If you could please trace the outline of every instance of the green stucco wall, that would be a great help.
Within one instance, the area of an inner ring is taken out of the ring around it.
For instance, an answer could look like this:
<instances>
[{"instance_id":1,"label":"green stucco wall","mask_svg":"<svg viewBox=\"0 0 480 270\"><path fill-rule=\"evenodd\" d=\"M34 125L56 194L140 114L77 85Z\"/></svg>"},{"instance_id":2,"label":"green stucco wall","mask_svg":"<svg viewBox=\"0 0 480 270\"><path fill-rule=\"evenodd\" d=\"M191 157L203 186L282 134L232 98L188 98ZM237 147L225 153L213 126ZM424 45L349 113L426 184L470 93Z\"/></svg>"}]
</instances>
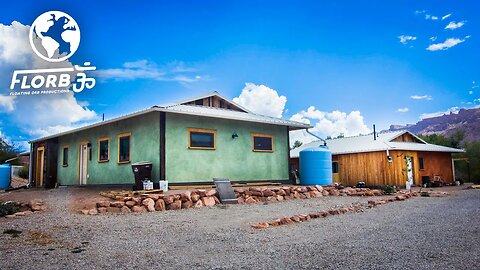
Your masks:
<instances>
[{"instance_id":1,"label":"green stucco wall","mask_svg":"<svg viewBox=\"0 0 480 270\"><path fill-rule=\"evenodd\" d=\"M212 177L225 178L237 181L268 180L288 180L288 152L287 127L255 123L176 114L166 113L166 178L170 183L212 181ZM196 150L188 148L188 128L217 129L216 150ZM266 134L274 135L274 152L252 152L252 145L251 132ZM232 140L232 133L238 133L238 138Z\"/></svg>"},{"instance_id":2,"label":"green stucco wall","mask_svg":"<svg viewBox=\"0 0 480 270\"><path fill-rule=\"evenodd\" d=\"M87 184L123 184L134 183L134 177L131 168L131 163L123 164L118 164L118 135L124 133L131 132L131 143L130 156L131 162L146 161L153 162L152 179L159 179L160 157L160 114L156 112L146 114L102 126L59 137L58 173L57 177L59 185L78 185L78 168L79 146L81 141L89 141L92 145L92 153L91 160L88 161L88 177ZM110 137L110 153L108 162L98 162L98 138ZM65 145L69 145L69 162L68 167L62 167L62 152Z\"/></svg>"}]
</instances>

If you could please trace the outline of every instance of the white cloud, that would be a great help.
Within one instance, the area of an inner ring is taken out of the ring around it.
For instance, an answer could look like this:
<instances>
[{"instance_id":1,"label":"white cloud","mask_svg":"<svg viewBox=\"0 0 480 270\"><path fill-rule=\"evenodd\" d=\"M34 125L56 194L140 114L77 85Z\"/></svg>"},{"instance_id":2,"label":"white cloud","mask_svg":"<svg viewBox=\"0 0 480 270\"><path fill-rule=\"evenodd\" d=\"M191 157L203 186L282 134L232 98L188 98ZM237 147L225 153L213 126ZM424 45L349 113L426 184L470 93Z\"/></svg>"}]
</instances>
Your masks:
<instances>
[{"instance_id":1,"label":"white cloud","mask_svg":"<svg viewBox=\"0 0 480 270\"><path fill-rule=\"evenodd\" d=\"M448 18L453 14L451 13L449 14L445 14L447 15L442 16L442 20L444 20Z\"/></svg>"},{"instance_id":2,"label":"white cloud","mask_svg":"<svg viewBox=\"0 0 480 270\"><path fill-rule=\"evenodd\" d=\"M412 41L418 39L414 36L406 35L402 35L398 36L399 39L402 44L406 44L410 41Z\"/></svg>"},{"instance_id":3,"label":"white cloud","mask_svg":"<svg viewBox=\"0 0 480 270\"><path fill-rule=\"evenodd\" d=\"M397 111L401 113L405 113L409 111L409 108L405 107L403 108L399 108Z\"/></svg>"},{"instance_id":4,"label":"white cloud","mask_svg":"<svg viewBox=\"0 0 480 270\"><path fill-rule=\"evenodd\" d=\"M449 38L444 41L444 42L430 45L425 49L431 51L446 50L459 44L465 41L465 39L451 38Z\"/></svg>"},{"instance_id":5,"label":"white cloud","mask_svg":"<svg viewBox=\"0 0 480 270\"><path fill-rule=\"evenodd\" d=\"M425 19L428 20L438 20L438 17L430 14L425 14Z\"/></svg>"},{"instance_id":6,"label":"white cloud","mask_svg":"<svg viewBox=\"0 0 480 270\"><path fill-rule=\"evenodd\" d=\"M424 119L429 118L441 116L445 114L456 114L459 112L460 108L458 107L452 107L445 111L442 111L430 113L425 113L420 115L420 119Z\"/></svg>"},{"instance_id":7,"label":"white cloud","mask_svg":"<svg viewBox=\"0 0 480 270\"><path fill-rule=\"evenodd\" d=\"M428 95L414 95L410 96L411 99L418 100L431 100L433 99L432 96Z\"/></svg>"},{"instance_id":8,"label":"white cloud","mask_svg":"<svg viewBox=\"0 0 480 270\"><path fill-rule=\"evenodd\" d=\"M13 96L6 96L0 95L0 111L4 111L9 112L13 111L15 108L15 97Z\"/></svg>"},{"instance_id":9,"label":"white cloud","mask_svg":"<svg viewBox=\"0 0 480 270\"><path fill-rule=\"evenodd\" d=\"M436 40L437 38L437 36L433 36L429 38L432 42Z\"/></svg>"},{"instance_id":10,"label":"white cloud","mask_svg":"<svg viewBox=\"0 0 480 270\"><path fill-rule=\"evenodd\" d=\"M246 83L239 97L234 98L233 101L256 113L263 115L281 118L287 99L285 96L280 96L275 90L268 87L264 85L257 85L253 83Z\"/></svg>"},{"instance_id":11,"label":"white cloud","mask_svg":"<svg viewBox=\"0 0 480 270\"><path fill-rule=\"evenodd\" d=\"M39 136L48 135L55 131L54 127L63 126L66 128L72 128L88 121L93 121L96 117L96 113L84 106L77 100L72 92L64 94L41 95L25 96L4 96L0 97L0 106L6 108L2 119L5 115L8 120L17 125L18 129L34 136ZM18 69L29 69L63 67L73 67L69 61L58 63L51 63L39 58L33 51L30 46L28 38L29 26L14 21L11 25L6 25L0 24L0 89L9 89L9 83L13 70Z\"/></svg>"},{"instance_id":12,"label":"white cloud","mask_svg":"<svg viewBox=\"0 0 480 270\"><path fill-rule=\"evenodd\" d=\"M461 27L465 24L465 21L463 21L456 23L455 21L452 21L444 28L447 29L453 30Z\"/></svg>"},{"instance_id":13,"label":"white cloud","mask_svg":"<svg viewBox=\"0 0 480 270\"><path fill-rule=\"evenodd\" d=\"M198 71L193 68L185 67L183 63L179 62L174 62L163 67L159 67L156 63L144 59L131 62L125 62L121 68L104 69L95 71L95 74L100 78L106 80L111 79L119 81L142 79L148 79L160 81L176 81L182 83L192 83L201 80L203 76L190 74Z\"/></svg>"},{"instance_id":14,"label":"white cloud","mask_svg":"<svg viewBox=\"0 0 480 270\"><path fill-rule=\"evenodd\" d=\"M347 113L338 111L326 112L318 110L312 105L305 110L301 111L290 118L290 120L306 123L315 126L309 131L323 138L329 136L334 137L342 134L346 136L354 136L360 134L365 134L370 133L370 130L365 123L363 117L359 111L354 111ZM290 143L292 144L296 139L306 143L317 139L303 131L295 131L290 133Z\"/></svg>"},{"instance_id":15,"label":"white cloud","mask_svg":"<svg viewBox=\"0 0 480 270\"><path fill-rule=\"evenodd\" d=\"M470 90L469 93L471 96L473 93L473 91Z\"/></svg>"}]
</instances>

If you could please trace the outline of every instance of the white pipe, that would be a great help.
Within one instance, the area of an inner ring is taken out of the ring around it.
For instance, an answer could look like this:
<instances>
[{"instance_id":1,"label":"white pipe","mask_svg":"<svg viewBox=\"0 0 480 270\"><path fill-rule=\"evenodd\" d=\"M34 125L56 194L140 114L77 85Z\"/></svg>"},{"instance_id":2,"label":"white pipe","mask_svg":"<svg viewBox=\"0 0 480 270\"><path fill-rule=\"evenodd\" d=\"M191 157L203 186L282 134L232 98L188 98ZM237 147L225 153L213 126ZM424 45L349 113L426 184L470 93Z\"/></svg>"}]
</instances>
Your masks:
<instances>
[{"instance_id":1,"label":"white pipe","mask_svg":"<svg viewBox=\"0 0 480 270\"><path fill-rule=\"evenodd\" d=\"M29 182L28 186L31 187L32 185L32 171L33 163L32 165L33 161L33 143L30 143L30 147L29 164Z\"/></svg>"},{"instance_id":2,"label":"white pipe","mask_svg":"<svg viewBox=\"0 0 480 270\"><path fill-rule=\"evenodd\" d=\"M318 136L312 133L308 130L308 127L306 130L307 133L320 140L324 143L324 146L328 145L327 144L325 140Z\"/></svg>"}]
</instances>

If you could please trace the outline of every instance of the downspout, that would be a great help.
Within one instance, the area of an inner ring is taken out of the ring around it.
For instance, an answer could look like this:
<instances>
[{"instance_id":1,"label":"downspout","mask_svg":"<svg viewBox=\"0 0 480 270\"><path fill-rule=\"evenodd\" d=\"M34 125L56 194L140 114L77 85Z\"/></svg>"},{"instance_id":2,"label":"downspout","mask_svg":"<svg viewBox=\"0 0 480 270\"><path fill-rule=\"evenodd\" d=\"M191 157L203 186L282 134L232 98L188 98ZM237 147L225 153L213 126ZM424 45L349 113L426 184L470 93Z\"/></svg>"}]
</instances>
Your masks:
<instances>
[{"instance_id":1,"label":"downspout","mask_svg":"<svg viewBox=\"0 0 480 270\"><path fill-rule=\"evenodd\" d=\"M325 140L318 136L312 133L308 130L308 127L306 130L307 133L320 140L324 143L324 146L327 146L327 144Z\"/></svg>"},{"instance_id":2,"label":"downspout","mask_svg":"<svg viewBox=\"0 0 480 270\"><path fill-rule=\"evenodd\" d=\"M32 185L32 171L33 163L32 165L33 159L33 143L30 143L30 147L29 164L29 180L28 187L31 187Z\"/></svg>"}]
</instances>

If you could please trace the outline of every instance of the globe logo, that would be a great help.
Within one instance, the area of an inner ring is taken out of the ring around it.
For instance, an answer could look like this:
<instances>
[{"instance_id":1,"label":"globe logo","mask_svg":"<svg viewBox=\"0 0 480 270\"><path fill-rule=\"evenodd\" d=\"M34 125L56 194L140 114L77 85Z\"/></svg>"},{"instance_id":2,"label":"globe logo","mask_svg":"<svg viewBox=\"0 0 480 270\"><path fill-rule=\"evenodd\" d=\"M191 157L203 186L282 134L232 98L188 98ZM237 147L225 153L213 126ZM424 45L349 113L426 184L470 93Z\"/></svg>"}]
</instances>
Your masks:
<instances>
[{"instance_id":1,"label":"globe logo","mask_svg":"<svg viewBox=\"0 0 480 270\"><path fill-rule=\"evenodd\" d=\"M37 17L30 28L29 38L32 49L40 58L50 62L59 62L64 61L71 57L79 47L80 39L80 30L78 25L74 19L69 15L60 11L48 11Z\"/></svg>"}]
</instances>

